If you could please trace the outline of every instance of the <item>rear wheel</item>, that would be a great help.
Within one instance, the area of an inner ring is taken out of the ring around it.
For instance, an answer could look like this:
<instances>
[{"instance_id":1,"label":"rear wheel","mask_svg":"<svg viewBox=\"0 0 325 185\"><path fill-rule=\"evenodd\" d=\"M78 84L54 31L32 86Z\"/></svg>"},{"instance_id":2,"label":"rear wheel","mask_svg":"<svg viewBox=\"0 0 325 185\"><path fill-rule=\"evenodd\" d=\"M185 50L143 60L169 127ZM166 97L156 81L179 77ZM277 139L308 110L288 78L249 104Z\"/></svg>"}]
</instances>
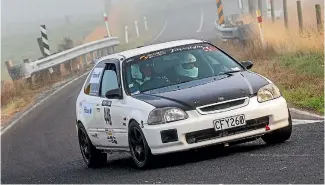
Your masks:
<instances>
[{"instance_id":1,"label":"rear wheel","mask_svg":"<svg viewBox=\"0 0 325 185\"><path fill-rule=\"evenodd\" d=\"M84 161L89 168L94 168L99 167L107 163L107 154L105 153L103 153L99 150L95 148L91 142L85 129L83 126L78 126L78 137L81 153Z\"/></svg>"},{"instance_id":2,"label":"rear wheel","mask_svg":"<svg viewBox=\"0 0 325 185\"><path fill-rule=\"evenodd\" d=\"M148 145L144 135L138 123L134 121L132 121L129 126L128 136L129 146L132 158L136 167L140 168L141 169L149 167L149 162L151 161L152 155L151 151Z\"/></svg>"},{"instance_id":3,"label":"rear wheel","mask_svg":"<svg viewBox=\"0 0 325 185\"><path fill-rule=\"evenodd\" d=\"M263 136L262 137L263 141L267 143L268 144L275 144L284 142L290 138L291 137L292 129L292 120L290 112L289 113L289 117L288 119L289 125L283 128L279 129L278 129L270 133L266 134Z\"/></svg>"}]
</instances>

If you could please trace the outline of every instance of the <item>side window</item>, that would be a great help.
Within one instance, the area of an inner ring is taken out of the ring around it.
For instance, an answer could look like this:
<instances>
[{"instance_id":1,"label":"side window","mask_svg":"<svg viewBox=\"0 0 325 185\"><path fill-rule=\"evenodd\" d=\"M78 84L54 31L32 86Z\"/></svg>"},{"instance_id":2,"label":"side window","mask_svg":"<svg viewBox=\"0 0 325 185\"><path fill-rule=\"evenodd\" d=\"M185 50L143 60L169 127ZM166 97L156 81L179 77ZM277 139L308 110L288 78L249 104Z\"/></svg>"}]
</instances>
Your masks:
<instances>
[{"instance_id":1,"label":"side window","mask_svg":"<svg viewBox=\"0 0 325 185\"><path fill-rule=\"evenodd\" d=\"M90 72L91 74L88 78L85 85L84 92L85 94L93 96L97 96L99 92L100 81L103 71L105 67L105 63L98 63L95 68Z\"/></svg>"},{"instance_id":2,"label":"side window","mask_svg":"<svg viewBox=\"0 0 325 185\"><path fill-rule=\"evenodd\" d=\"M101 83L100 96L105 97L105 93L110 90L117 89L119 86L118 82L118 78L116 68L117 67L113 64L109 64L107 68L105 69L103 73L103 77Z\"/></svg>"}]
</instances>

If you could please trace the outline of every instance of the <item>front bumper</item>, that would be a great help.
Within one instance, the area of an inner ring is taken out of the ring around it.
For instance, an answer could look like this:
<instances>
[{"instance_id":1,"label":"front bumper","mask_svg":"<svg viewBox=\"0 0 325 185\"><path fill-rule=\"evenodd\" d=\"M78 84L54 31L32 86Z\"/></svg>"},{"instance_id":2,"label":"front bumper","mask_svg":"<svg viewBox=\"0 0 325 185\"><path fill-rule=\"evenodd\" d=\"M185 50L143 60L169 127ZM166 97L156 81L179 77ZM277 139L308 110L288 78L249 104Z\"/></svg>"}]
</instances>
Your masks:
<instances>
[{"instance_id":1,"label":"front bumper","mask_svg":"<svg viewBox=\"0 0 325 185\"><path fill-rule=\"evenodd\" d=\"M255 97L249 99L249 104L243 107L225 112L215 113L216 114L201 115L196 110L188 111L189 118L185 120L159 125L147 125L143 128L143 132L146 138L148 144L151 150L152 154L162 154L187 150L214 144L236 141L253 137L257 137L269 132L288 126L289 124L288 120L289 116L286 100L282 97L263 103L259 103ZM218 132L214 131L213 120L232 116L244 114L246 119L247 124L247 128L236 128L225 130L229 132ZM171 130L171 133L177 131L177 136L167 143L162 141L161 133L167 130ZM271 130L267 130L264 128L267 124Z\"/></svg>"}]
</instances>

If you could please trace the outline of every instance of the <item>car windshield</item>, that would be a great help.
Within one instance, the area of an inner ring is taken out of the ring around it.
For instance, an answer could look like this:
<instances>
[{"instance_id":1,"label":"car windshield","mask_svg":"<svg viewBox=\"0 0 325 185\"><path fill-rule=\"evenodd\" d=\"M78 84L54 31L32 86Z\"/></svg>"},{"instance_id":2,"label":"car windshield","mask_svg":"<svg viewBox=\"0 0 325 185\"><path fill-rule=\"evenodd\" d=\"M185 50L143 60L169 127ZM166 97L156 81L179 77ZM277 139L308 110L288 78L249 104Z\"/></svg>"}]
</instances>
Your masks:
<instances>
[{"instance_id":1,"label":"car windshield","mask_svg":"<svg viewBox=\"0 0 325 185\"><path fill-rule=\"evenodd\" d=\"M202 43L198 44L193 44L157 51L134 57L128 60L125 68L126 82L126 88L129 93L133 94L146 92L162 88L194 81L216 76L230 75L232 73L243 70L243 67L214 46L206 43Z\"/></svg>"}]
</instances>

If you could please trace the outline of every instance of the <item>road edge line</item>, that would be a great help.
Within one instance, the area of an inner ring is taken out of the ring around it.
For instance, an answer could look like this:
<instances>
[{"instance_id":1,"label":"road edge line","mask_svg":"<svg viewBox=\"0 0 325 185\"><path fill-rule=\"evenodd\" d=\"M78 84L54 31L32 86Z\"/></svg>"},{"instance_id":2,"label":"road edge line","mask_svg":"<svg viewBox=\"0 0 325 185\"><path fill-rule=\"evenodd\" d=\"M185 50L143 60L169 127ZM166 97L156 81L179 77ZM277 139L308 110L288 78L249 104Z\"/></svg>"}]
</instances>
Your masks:
<instances>
[{"instance_id":1,"label":"road edge line","mask_svg":"<svg viewBox=\"0 0 325 185\"><path fill-rule=\"evenodd\" d=\"M23 113L17 118L5 127L3 128L2 126L1 131L1 136L5 133L12 127L17 123L24 117L40 105L54 95L69 85L76 81L85 76L90 72L88 71L80 76L73 79L69 82L65 84L60 87L43 99L34 105L29 109Z\"/></svg>"},{"instance_id":2,"label":"road edge line","mask_svg":"<svg viewBox=\"0 0 325 185\"><path fill-rule=\"evenodd\" d=\"M290 108L288 109L292 112L296 112L295 113L304 115L318 118L324 120L324 116L322 116L315 114L305 111L300 110L295 108Z\"/></svg>"},{"instance_id":3,"label":"road edge line","mask_svg":"<svg viewBox=\"0 0 325 185\"><path fill-rule=\"evenodd\" d=\"M196 32L198 33L202 31L204 20L204 12L202 7L201 10L200 23L198 30Z\"/></svg>"},{"instance_id":4,"label":"road edge line","mask_svg":"<svg viewBox=\"0 0 325 185\"><path fill-rule=\"evenodd\" d=\"M166 28L168 23L168 21L165 21L164 25L162 29L156 36L153 40L154 41L155 41L162 35Z\"/></svg>"},{"instance_id":5,"label":"road edge line","mask_svg":"<svg viewBox=\"0 0 325 185\"><path fill-rule=\"evenodd\" d=\"M293 126L300 125L308 124L319 123L323 121L324 120L309 120L297 119L293 119L292 118Z\"/></svg>"}]
</instances>

